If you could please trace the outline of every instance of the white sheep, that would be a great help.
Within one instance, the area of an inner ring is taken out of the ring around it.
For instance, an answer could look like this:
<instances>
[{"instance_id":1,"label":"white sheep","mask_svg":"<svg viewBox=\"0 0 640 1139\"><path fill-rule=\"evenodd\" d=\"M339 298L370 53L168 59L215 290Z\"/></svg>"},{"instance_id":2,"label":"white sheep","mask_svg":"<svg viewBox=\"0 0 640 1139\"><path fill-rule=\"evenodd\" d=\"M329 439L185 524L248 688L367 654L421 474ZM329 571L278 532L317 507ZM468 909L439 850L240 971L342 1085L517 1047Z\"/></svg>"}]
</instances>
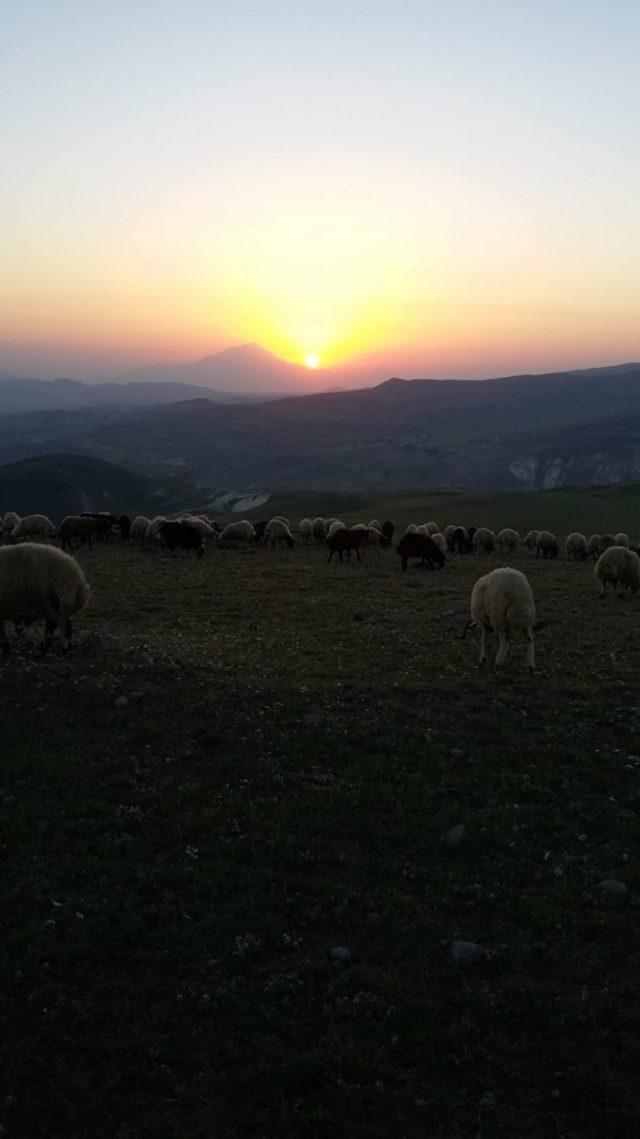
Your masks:
<instances>
[{"instance_id":1,"label":"white sheep","mask_svg":"<svg viewBox=\"0 0 640 1139\"><path fill-rule=\"evenodd\" d=\"M377 548L379 553L380 544L382 540L382 535L379 528L370 524L367 528L368 534L368 543Z\"/></svg>"},{"instance_id":2,"label":"white sheep","mask_svg":"<svg viewBox=\"0 0 640 1139\"><path fill-rule=\"evenodd\" d=\"M617 546L621 546L629 549L631 544L629 537L626 533L622 532L618 532L614 537L614 544Z\"/></svg>"},{"instance_id":3,"label":"white sheep","mask_svg":"<svg viewBox=\"0 0 640 1139\"><path fill-rule=\"evenodd\" d=\"M313 523L311 519L307 518L303 518L299 524L299 530L302 542L309 545L313 540L314 535L313 528Z\"/></svg>"},{"instance_id":4,"label":"white sheep","mask_svg":"<svg viewBox=\"0 0 640 1139\"><path fill-rule=\"evenodd\" d=\"M421 524L416 527L415 532L420 535L425 537L429 536L429 532L427 524Z\"/></svg>"},{"instance_id":5,"label":"white sheep","mask_svg":"<svg viewBox=\"0 0 640 1139\"><path fill-rule=\"evenodd\" d=\"M268 522L264 532L264 545L270 545L273 550L279 545L285 544L290 550L294 545L294 540L289 528L280 517L275 517Z\"/></svg>"},{"instance_id":6,"label":"white sheep","mask_svg":"<svg viewBox=\"0 0 640 1139\"><path fill-rule=\"evenodd\" d=\"M55 527L49 518L43 515L31 515L22 518L16 525L11 532L11 541L16 542L34 540L41 540L45 541L55 536L56 531Z\"/></svg>"},{"instance_id":7,"label":"white sheep","mask_svg":"<svg viewBox=\"0 0 640 1139\"><path fill-rule=\"evenodd\" d=\"M512 553L517 551L520 540L518 532L511 528L504 528L496 535L496 545L501 554L507 554Z\"/></svg>"},{"instance_id":8,"label":"white sheep","mask_svg":"<svg viewBox=\"0 0 640 1139\"><path fill-rule=\"evenodd\" d=\"M481 527L476 530L473 539L473 548L475 553L478 554L481 552L488 554L492 552L495 546L495 536L493 531L485 527Z\"/></svg>"},{"instance_id":9,"label":"white sheep","mask_svg":"<svg viewBox=\"0 0 640 1139\"><path fill-rule=\"evenodd\" d=\"M411 523L407 525L405 530L405 534L417 533L418 528L415 523Z\"/></svg>"},{"instance_id":10,"label":"white sheep","mask_svg":"<svg viewBox=\"0 0 640 1139\"><path fill-rule=\"evenodd\" d=\"M133 520L131 528L131 541L145 543L147 530L150 523L150 520L145 516L139 515Z\"/></svg>"},{"instance_id":11,"label":"white sheep","mask_svg":"<svg viewBox=\"0 0 640 1139\"><path fill-rule=\"evenodd\" d=\"M47 650L57 627L61 625L65 653L70 650L72 633L71 617L86 605L90 591L82 570L75 559L56 547L32 543L24 543L17 546L7 546L0 549L0 638L3 654L10 652L4 621L28 625L45 618L45 635L42 647L43 652Z\"/></svg>"},{"instance_id":12,"label":"white sheep","mask_svg":"<svg viewBox=\"0 0 640 1139\"><path fill-rule=\"evenodd\" d=\"M316 542L325 542L327 535L327 524L324 518L319 516L314 519L312 524L313 528L313 534Z\"/></svg>"},{"instance_id":13,"label":"white sheep","mask_svg":"<svg viewBox=\"0 0 640 1139\"><path fill-rule=\"evenodd\" d=\"M255 541L256 537L256 532L251 522L247 520L242 520L228 523L219 535L217 540L221 544L231 543L234 544L248 544Z\"/></svg>"},{"instance_id":14,"label":"white sheep","mask_svg":"<svg viewBox=\"0 0 640 1139\"><path fill-rule=\"evenodd\" d=\"M439 532L435 532L431 534L431 539L444 556L447 552L447 544L445 536Z\"/></svg>"},{"instance_id":15,"label":"white sheep","mask_svg":"<svg viewBox=\"0 0 640 1139\"><path fill-rule=\"evenodd\" d=\"M588 553L587 539L584 535L578 532L574 532L568 535L565 545L565 551L568 560L581 561L586 560Z\"/></svg>"},{"instance_id":16,"label":"white sheep","mask_svg":"<svg viewBox=\"0 0 640 1139\"><path fill-rule=\"evenodd\" d=\"M209 539L215 538L215 532L208 522L199 516L186 515L179 517L178 521L185 524L197 531L203 541Z\"/></svg>"},{"instance_id":17,"label":"white sheep","mask_svg":"<svg viewBox=\"0 0 640 1139\"><path fill-rule=\"evenodd\" d=\"M12 532L20 521L20 517L16 512L8 511L3 515L0 530L0 535L6 538L9 538Z\"/></svg>"},{"instance_id":18,"label":"white sheep","mask_svg":"<svg viewBox=\"0 0 640 1139\"><path fill-rule=\"evenodd\" d=\"M599 555L601 542L601 536L598 534L594 534L589 537L587 545L589 556L597 557Z\"/></svg>"},{"instance_id":19,"label":"white sheep","mask_svg":"<svg viewBox=\"0 0 640 1139\"><path fill-rule=\"evenodd\" d=\"M595 576L600 583L600 597L605 598L605 584L611 584L617 594L618 588L629 588L634 595L640 588L640 559L636 553L622 546L615 545L606 549L597 562L594 569Z\"/></svg>"},{"instance_id":20,"label":"white sheep","mask_svg":"<svg viewBox=\"0 0 640 1139\"><path fill-rule=\"evenodd\" d=\"M455 533L456 528L455 524L448 524L445 529L444 534L448 544L453 537L454 531Z\"/></svg>"},{"instance_id":21,"label":"white sheep","mask_svg":"<svg viewBox=\"0 0 640 1139\"><path fill-rule=\"evenodd\" d=\"M273 520L282 522L290 531L291 525L289 519L284 516L278 516L273 516Z\"/></svg>"},{"instance_id":22,"label":"white sheep","mask_svg":"<svg viewBox=\"0 0 640 1139\"><path fill-rule=\"evenodd\" d=\"M382 524L376 519L372 519L374 520L370 520L368 524L369 528L373 528L377 529L381 534L382 530Z\"/></svg>"},{"instance_id":23,"label":"white sheep","mask_svg":"<svg viewBox=\"0 0 640 1139\"><path fill-rule=\"evenodd\" d=\"M148 542L156 542L159 540L160 530L162 526L167 520L165 516L156 516L148 524L145 536L145 540Z\"/></svg>"},{"instance_id":24,"label":"white sheep","mask_svg":"<svg viewBox=\"0 0 640 1139\"><path fill-rule=\"evenodd\" d=\"M432 521L426 523L427 531L429 536L433 536L435 534L440 532L440 528L438 524Z\"/></svg>"},{"instance_id":25,"label":"white sheep","mask_svg":"<svg viewBox=\"0 0 640 1139\"><path fill-rule=\"evenodd\" d=\"M341 529L346 529L345 524L339 520L335 519L328 525L327 536L327 540L330 540L337 531Z\"/></svg>"},{"instance_id":26,"label":"white sheep","mask_svg":"<svg viewBox=\"0 0 640 1139\"><path fill-rule=\"evenodd\" d=\"M495 632L498 636L499 644L495 662L496 668L501 666L507 654L511 637L522 632L527 642L527 666L532 673L535 667L533 629L535 618L535 603L530 585L524 574L512 568L504 567L494 570L476 581L471 592L471 618L465 629L481 627L480 665L486 660L486 633Z\"/></svg>"}]
</instances>

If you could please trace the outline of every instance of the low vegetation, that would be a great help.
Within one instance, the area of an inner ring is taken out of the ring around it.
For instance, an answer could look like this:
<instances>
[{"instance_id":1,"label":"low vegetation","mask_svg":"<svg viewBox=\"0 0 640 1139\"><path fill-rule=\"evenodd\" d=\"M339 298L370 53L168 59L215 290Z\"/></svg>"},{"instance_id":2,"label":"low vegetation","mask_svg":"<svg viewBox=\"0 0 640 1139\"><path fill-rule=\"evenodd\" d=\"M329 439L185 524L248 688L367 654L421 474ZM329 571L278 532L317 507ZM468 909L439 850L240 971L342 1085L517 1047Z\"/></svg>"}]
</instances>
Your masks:
<instances>
[{"instance_id":1,"label":"low vegetation","mask_svg":"<svg viewBox=\"0 0 640 1139\"><path fill-rule=\"evenodd\" d=\"M592 562L536 561L522 551L508 558L532 583L538 619L535 677L527 674L523 642L514 642L502 671L479 670L477 638L462 639L473 581L506 559L453 555L441 571L402 570L395 550L365 550L362 563L328 563L324 547L209 549L201 560L112 542L78 554L93 589L91 603L77 619L74 655L39 659L30 633L1 667L3 707L1 966L5 1016L0 1124L7 1136L347 1137L429 1139L562 1136L571 1139L632 1134L637 1124L637 978L640 967L640 881L637 864L640 600L629 594L600 601ZM356 520L439 521L571 531L639 530L638 497L574 496L565 493L504 501L467 495L373 503Z\"/></svg>"}]
</instances>

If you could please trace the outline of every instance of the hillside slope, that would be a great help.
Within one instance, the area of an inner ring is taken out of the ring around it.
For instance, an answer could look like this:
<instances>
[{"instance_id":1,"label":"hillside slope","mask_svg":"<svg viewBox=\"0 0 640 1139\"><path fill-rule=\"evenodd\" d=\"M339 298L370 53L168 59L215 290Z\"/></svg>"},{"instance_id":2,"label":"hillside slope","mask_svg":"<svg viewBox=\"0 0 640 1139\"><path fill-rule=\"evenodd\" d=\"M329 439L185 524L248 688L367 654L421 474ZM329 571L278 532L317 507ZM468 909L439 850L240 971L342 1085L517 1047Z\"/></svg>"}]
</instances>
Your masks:
<instances>
[{"instance_id":1,"label":"hillside slope","mask_svg":"<svg viewBox=\"0 0 640 1139\"><path fill-rule=\"evenodd\" d=\"M55 450L94 455L146 473L188 472L197 480L255 491L283 488L364 493L392 492L408 487L440 489L536 490L568 485L592 485L640 478L640 367L600 375L562 373L477 382L392 379L374 388L279 399L259 404L216 405L205 399L189 400L162 407L38 413L0 418L0 459L8 460Z\"/></svg>"}]
</instances>

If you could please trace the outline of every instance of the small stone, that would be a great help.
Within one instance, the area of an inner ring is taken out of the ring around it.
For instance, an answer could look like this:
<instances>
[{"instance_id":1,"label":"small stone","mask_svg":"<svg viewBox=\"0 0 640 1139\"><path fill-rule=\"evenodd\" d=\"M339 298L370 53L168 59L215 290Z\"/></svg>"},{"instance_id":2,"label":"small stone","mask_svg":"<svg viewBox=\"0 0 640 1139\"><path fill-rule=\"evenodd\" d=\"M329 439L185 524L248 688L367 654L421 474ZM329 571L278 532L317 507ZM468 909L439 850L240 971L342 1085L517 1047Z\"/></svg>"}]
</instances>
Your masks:
<instances>
[{"instance_id":1,"label":"small stone","mask_svg":"<svg viewBox=\"0 0 640 1139\"><path fill-rule=\"evenodd\" d=\"M352 954L350 949L346 946L337 946L331 949L330 955L333 962L343 964L350 963L352 960Z\"/></svg>"},{"instance_id":2,"label":"small stone","mask_svg":"<svg viewBox=\"0 0 640 1139\"><path fill-rule=\"evenodd\" d=\"M460 759L464 757L464 750L459 747L455 747L451 749L450 756L455 759Z\"/></svg>"},{"instance_id":3,"label":"small stone","mask_svg":"<svg viewBox=\"0 0 640 1139\"><path fill-rule=\"evenodd\" d=\"M129 703L127 697L123 696L119 696L114 702L114 708L119 710L123 709L127 707Z\"/></svg>"},{"instance_id":4,"label":"small stone","mask_svg":"<svg viewBox=\"0 0 640 1139\"><path fill-rule=\"evenodd\" d=\"M609 902L617 902L625 900L628 894L628 889L625 884L617 880L608 879L599 883L599 888L602 899Z\"/></svg>"},{"instance_id":5,"label":"small stone","mask_svg":"<svg viewBox=\"0 0 640 1139\"><path fill-rule=\"evenodd\" d=\"M453 848L457 847L466 840L466 828L464 824L458 824L449 830L446 836L446 841L447 845Z\"/></svg>"},{"instance_id":6,"label":"small stone","mask_svg":"<svg viewBox=\"0 0 640 1139\"><path fill-rule=\"evenodd\" d=\"M486 960L486 949L481 945L474 942L461 940L452 942L450 951L452 959L458 964L465 965L476 963Z\"/></svg>"},{"instance_id":7,"label":"small stone","mask_svg":"<svg viewBox=\"0 0 640 1139\"><path fill-rule=\"evenodd\" d=\"M484 1093L480 1101L479 1106L481 1109L492 1110L496 1108L496 1100L495 1093L489 1090Z\"/></svg>"}]
</instances>

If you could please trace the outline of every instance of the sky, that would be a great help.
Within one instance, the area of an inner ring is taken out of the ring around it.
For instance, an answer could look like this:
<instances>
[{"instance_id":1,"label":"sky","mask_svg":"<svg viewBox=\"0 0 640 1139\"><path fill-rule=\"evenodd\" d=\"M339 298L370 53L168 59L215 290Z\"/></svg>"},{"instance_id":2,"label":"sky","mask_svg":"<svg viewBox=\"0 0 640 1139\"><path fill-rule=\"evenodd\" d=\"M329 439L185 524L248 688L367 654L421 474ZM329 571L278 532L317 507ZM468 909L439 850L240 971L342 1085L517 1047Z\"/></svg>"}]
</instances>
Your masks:
<instances>
[{"instance_id":1,"label":"sky","mask_svg":"<svg viewBox=\"0 0 640 1139\"><path fill-rule=\"evenodd\" d=\"M638 142L640 7L636 0L420 0L414 2L182 0L0 0L0 370L95 378L152 361L194 359L234 344L252 341L297 364L317 355L322 369L379 369L383 375L483 376L640 359L640 148Z\"/></svg>"}]
</instances>

